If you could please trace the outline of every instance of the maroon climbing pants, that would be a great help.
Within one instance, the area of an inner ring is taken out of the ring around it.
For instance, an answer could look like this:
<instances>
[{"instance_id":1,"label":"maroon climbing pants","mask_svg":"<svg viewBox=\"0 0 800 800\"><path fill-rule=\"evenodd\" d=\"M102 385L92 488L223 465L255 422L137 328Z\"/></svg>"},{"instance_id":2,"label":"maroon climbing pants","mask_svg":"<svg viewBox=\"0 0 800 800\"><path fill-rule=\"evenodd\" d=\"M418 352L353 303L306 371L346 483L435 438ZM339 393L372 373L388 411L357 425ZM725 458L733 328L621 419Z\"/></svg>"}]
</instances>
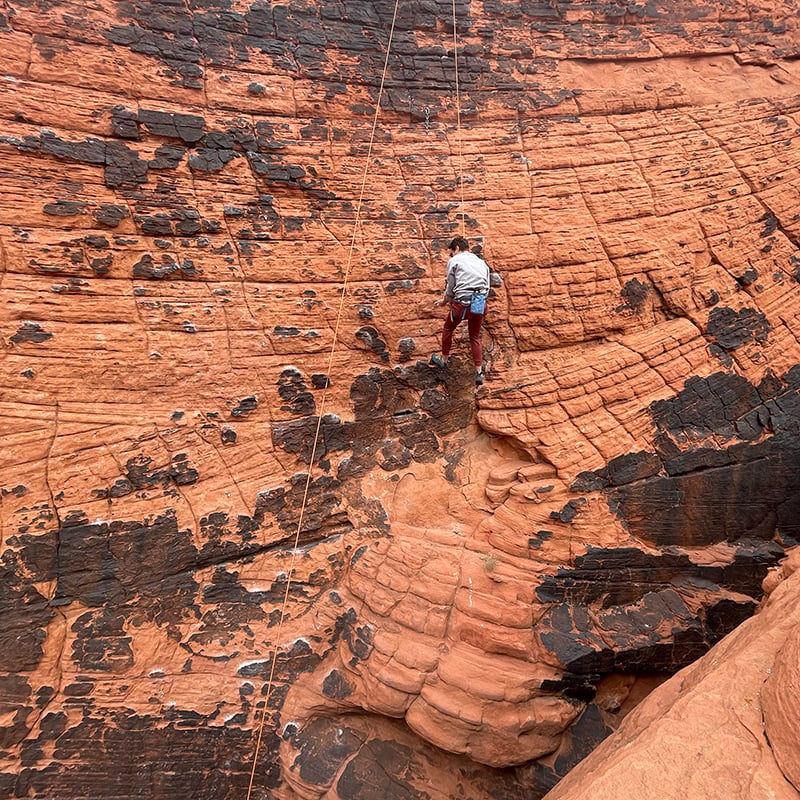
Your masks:
<instances>
[{"instance_id":1,"label":"maroon climbing pants","mask_svg":"<svg viewBox=\"0 0 800 800\"><path fill-rule=\"evenodd\" d=\"M444 322L442 334L442 344L441 349L443 358L447 359L451 350L453 333L458 325L466 318L468 322L468 328L472 360L477 370L482 364L481 331L484 315L471 313L469 306L453 300L451 304L450 311Z\"/></svg>"}]
</instances>

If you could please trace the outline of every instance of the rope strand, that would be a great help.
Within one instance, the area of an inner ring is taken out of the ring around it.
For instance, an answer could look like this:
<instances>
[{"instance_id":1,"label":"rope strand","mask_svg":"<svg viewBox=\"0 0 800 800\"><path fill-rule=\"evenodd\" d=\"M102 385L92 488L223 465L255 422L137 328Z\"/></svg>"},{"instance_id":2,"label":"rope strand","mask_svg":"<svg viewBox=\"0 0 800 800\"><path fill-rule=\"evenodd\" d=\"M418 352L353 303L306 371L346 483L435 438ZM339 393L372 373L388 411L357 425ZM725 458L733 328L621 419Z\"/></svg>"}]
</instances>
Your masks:
<instances>
[{"instance_id":1,"label":"rope strand","mask_svg":"<svg viewBox=\"0 0 800 800\"><path fill-rule=\"evenodd\" d=\"M278 648L281 638L297 556L297 551L308 499L329 385L328 380L323 389L308 470L293 545L291 558L278 628L275 637L275 645L259 725L246 798L250 800L254 783L258 759L263 739L263 730L273 686L278 654ZM368 147L356 210L351 241L341 289L341 293L328 362L327 375L331 375L353 258L356 240L360 223L363 203L387 72L399 4L399 0L395 0L395 4Z\"/></svg>"},{"instance_id":2,"label":"rope strand","mask_svg":"<svg viewBox=\"0 0 800 800\"><path fill-rule=\"evenodd\" d=\"M461 235L465 237L466 233L464 189L463 156L461 134L461 109L458 58L457 20L456 7L456 0L452 0L452 16L455 74L455 82L456 104L457 120L456 133L458 153L458 180L460 189L461 229Z\"/></svg>"}]
</instances>

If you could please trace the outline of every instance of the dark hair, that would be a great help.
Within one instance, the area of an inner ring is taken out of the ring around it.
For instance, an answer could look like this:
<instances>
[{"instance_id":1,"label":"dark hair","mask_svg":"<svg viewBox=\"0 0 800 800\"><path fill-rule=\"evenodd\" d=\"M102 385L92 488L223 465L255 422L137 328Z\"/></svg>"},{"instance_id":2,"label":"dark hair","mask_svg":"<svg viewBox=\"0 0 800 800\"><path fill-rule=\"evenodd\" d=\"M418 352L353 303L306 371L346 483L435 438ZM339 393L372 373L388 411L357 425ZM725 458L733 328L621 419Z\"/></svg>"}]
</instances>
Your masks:
<instances>
[{"instance_id":1,"label":"dark hair","mask_svg":"<svg viewBox=\"0 0 800 800\"><path fill-rule=\"evenodd\" d=\"M458 236L454 238L451 242L449 247L450 251L455 250L465 251L469 250L469 244L466 238Z\"/></svg>"}]
</instances>

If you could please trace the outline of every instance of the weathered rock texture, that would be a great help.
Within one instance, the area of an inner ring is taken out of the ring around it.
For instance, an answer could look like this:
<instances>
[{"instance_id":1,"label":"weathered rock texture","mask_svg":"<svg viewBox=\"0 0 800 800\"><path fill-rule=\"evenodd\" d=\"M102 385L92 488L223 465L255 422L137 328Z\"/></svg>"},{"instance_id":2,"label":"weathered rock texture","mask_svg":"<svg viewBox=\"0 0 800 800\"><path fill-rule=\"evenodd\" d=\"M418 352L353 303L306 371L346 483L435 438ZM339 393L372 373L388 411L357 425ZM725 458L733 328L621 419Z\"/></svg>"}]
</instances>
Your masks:
<instances>
[{"instance_id":1,"label":"weathered rock texture","mask_svg":"<svg viewBox=\"0 0 800 800\"><path fill-rule=\"evenodd\" d=\"M796 550L782 568L779 582L756 616L748 620L709 653L656 690L627 717L620 728L546 796L550 800L617 798L623 796L666 799L691 797L768 798L795 800L800 794L797 728L800 712L797 689L799 680L798 635L800 628L800 573L800 551Z\"/></svg>"},{"instance_id":2,"label":"weathered rock texture","mask_svg":"<svg viewBox=\"0 0 800 800\"><path fill-rule=\"evenodd\" d=\"M755 611L765 575L798 540L800 500L800 253L799 24L793 3L457 2L460 104L456 98L451 2L400 0L388 59L393 2L12 2L0 4L0 331L3 343L0 472L0 793L13 797L374 798L537 798L603 739L651 688L698 658ZM441 289L447 240L464 230L504 277L490 304L484 336L491 380L475 394L463 342L447 372L426 366L442 322L431 306ZM796 712L775 696L775 763L796 784L798 767L786 734Z\"/></svg>"}]
</instances>

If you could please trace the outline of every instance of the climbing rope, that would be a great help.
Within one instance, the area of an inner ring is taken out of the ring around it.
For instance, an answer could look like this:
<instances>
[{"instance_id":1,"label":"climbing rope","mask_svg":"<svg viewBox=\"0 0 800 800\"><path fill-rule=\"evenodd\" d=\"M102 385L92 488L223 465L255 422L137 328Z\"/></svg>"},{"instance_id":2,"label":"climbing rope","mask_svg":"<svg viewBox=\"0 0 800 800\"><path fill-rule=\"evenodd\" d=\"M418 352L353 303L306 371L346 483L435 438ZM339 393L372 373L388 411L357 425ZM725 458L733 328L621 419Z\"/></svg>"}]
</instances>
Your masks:
<instances>
[{"instance_id":1,"label":"climbing rope","mask_svg":"<svg viewBox=\"0 0 800 800\"><path fill-rule=\"evenodd\" d=\"M263 739L263 730L273 686L278 655L278 648L281 638L297 556L298 545L306 510L316 454L318 447L322 422L330 381L328 380L323 388L308 470L296 529L293 542L292 552L278 626L260 719L246 798L250 800L254 783L258 759ZM365 191L387 72L399 4L399 0L395 0L394 9L369 142L354 220L353 231L341 288L340 297L326 375L330 376L333 369L333 363L355 249L355 244L360 223ZM262 684L262 695L265 690Z\"/></svg>"},{"instance_id":2,"label":"climbing rope","mask_svg":"<svg viewBox=\"0 0 800 800\"><path fill-rule=\"evenodd\" d=\"M454 65L456 104L456 134L458 154L458 181L460 188L460 199L461 235L466 237L466 231L464 193L464 183L463 158L461 132L461 109L458 58L457 18L456 9L456 0L452 0L452 19L453 31Z\"/></svg>"}]
</instances>

